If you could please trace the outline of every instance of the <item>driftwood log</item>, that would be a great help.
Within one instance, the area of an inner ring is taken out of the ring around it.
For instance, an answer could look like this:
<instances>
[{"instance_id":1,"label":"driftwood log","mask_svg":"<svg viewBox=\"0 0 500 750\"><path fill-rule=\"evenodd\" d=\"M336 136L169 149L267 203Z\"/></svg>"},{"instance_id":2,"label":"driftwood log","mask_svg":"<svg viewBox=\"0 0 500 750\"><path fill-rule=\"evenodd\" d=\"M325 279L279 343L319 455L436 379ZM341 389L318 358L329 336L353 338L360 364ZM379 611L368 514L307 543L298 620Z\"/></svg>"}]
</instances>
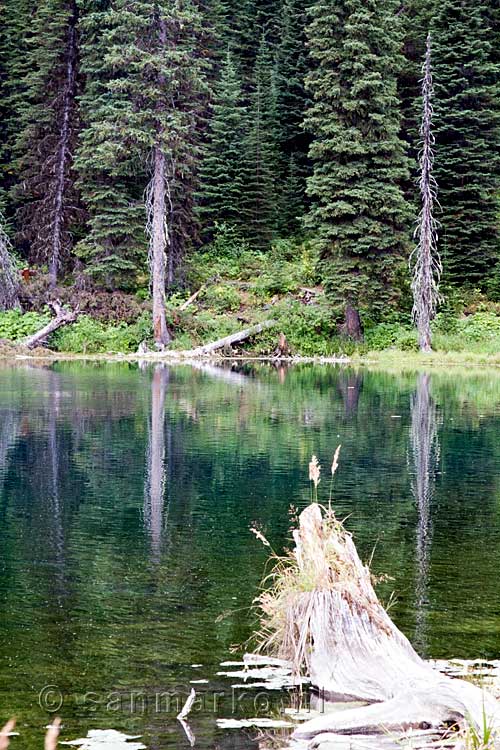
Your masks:
<instances>
[{"instance_id":1,"label":"driftwood log","mask_svg":"<svg viewBox=\"0 0 500 750\"><path fill-rule=\"evenodd\" d=\"M63 308L59 299L48 303L48 305L53 311L55 316L44 326L32 335L25 338L22 343L30 349L42 344L50 334L65 325L75 322L79 314L79 310L70 310Z\"/></svg>"},{"instance_id":2,"label":"driftwood log","mask_svg":"<svg viewBox=\"0 0 500 750\"><path fill-rule=\"evenodd\" d=\"M275 601L286 602L285 623L282 632L287 634L278 653L287 658L298 659L311 679L312 684L326 700L360 702L359 706L321 715L299 726L294 733L294 739L314 739L314 745L331 742L333 735L358 734L383 734L413 730L442 730L454 725L483 727L485 719L490 726L500 727L500 706L492 696L471 683L442 675L421 659L408 640L398 629L380 603L373 587L370 571L360 560L352 538L331 511L322 510L319 504L313 503L300 514L299 527L293 533L295 548L290 556L294 579L283 599L283 584L261 599L261 608L272 615L276 610Z\"/></svg>"}]
</instances>

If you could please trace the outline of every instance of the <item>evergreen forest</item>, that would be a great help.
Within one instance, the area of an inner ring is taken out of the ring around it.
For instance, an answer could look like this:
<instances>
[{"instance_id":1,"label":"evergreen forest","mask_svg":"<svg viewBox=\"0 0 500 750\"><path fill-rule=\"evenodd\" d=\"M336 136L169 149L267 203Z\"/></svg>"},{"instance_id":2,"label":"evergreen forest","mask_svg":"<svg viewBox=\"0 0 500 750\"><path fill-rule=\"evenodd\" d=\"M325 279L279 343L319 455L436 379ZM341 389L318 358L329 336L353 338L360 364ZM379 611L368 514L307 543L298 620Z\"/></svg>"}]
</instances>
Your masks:
<instances>
[{"instance_id":1,"label":"evergreen forest","mask_svg":"<svg viewBox=\"0 0 500 750\"><path fill-rule=\"evenodd\" d=\"M325 355L358 347L417 349L411 263L426 177L432 187L436 261L435 304L431 311L434 344L445 349L484 346L497 353L500 348L500 4L493 0L161 0L0 0L0 309L0 339L20 339L50 321L49 299L78 308L79 318L47 339L56 348L71 351L134 351L141 342L186 349L267 319L273 312L287 352ZM277 332L266 331L253 346L257 352L271 354L276 348ZM422 168L422 138L427 138L429 158ZM421 87L426 53L428 86ZM429 129L422 129L423 105Z\"/></svg>"}]
</instances>

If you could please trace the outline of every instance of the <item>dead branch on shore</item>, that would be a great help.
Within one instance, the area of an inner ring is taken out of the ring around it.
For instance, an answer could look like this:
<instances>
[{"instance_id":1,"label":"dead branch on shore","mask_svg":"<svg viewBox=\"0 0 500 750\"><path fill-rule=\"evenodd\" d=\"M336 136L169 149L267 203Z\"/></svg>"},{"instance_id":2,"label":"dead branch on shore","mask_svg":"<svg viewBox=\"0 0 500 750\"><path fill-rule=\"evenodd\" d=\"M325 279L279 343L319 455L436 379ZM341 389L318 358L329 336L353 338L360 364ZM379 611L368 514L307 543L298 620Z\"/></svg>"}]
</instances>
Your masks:
<instances>
[{"instance_id":1,"label":"dead branch on shore","mask_svg":"<svg viewBox=\"0 0 500 750\"><path fill-rule=\"evenodd\" d=\"M48 306L53 310L55 317L51 319L48 323L32 335L25 338L22 343L30 349L34 348L44 342L49 335L61 327L67 325L76 321L79 315L79 310L70 310L63 308L59 300L55 300L48 303Z\"/></svg>"},{"instance_id":2,"label":"dead branch on shore","mask_svg":"<svg viewBox=\"0 0 500 750\"><path fill-rule=\"evenodd\" d=\"M189 351L183 352L183 356L191 356L195 357L205 355L224 348L230 347L260 333L265 330L277 326L276 320L267 320L241 331L231 334L215 341L195 348Z\"/></svg>"}]
</instances>

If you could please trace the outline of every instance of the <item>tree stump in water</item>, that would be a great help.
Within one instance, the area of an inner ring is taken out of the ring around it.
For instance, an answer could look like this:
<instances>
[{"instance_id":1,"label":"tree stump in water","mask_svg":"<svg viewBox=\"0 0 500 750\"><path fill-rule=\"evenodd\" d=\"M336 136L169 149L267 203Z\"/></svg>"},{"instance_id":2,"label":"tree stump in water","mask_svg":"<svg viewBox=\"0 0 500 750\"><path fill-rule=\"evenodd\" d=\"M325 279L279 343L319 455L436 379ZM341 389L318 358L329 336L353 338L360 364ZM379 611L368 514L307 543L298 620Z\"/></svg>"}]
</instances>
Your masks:
<instances>
[{"instance_id":1,"label":"tree stump in water","mask_svg":"<svg viewBox=\"0 0 500 750\"><path fill-rule=\"evenodd\" d=\"M408 640L398 629L380 603L373 587L370 571L361 561L351 536L330 510L322 512L320 504L314 503L301 512L298 529L293 532L295 549L290 553L288 563L276 568L272 586L259 597L262 614L261 642L283 658L292 659L298 668L307 671L312 683L327 700L358 701L369 704L319 716L295 729L294 737L305 739L316 737L315 743L328 740L328 734L371 734L391 731L404 732L410 729L439 729L469 723L482 727L485 720L500 727L500 707L493 697L470 683L444 676L421 659Z\"/></svg>"}]
</instances>

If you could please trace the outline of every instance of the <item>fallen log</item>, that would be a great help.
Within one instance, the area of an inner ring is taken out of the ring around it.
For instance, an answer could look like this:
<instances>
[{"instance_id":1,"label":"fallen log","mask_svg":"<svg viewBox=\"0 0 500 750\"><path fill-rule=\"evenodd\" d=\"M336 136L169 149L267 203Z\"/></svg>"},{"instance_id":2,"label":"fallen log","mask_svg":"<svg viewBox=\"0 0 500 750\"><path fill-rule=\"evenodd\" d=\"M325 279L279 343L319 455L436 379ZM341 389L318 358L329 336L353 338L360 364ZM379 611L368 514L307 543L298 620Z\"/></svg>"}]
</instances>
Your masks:
<instances>
[{"instance_id":1,"label":"fallen log","mask_svg":"<svg viewBox=\"0 0 500 750\"><path fill-rule=\"evenodd\" d=\"M32 335L25 338L22 343L30 349L34 348L40 344L42 344L49 335L56 330L65 325L75 322L80 314L78 310L70 310L63 308L59 299L48 303L48 305L53 311L55 315L48 323Z\"/></svg>"},{"instance_id":2,"label":"fallen log","mask_svg":"<svg viewBox=\"0 0 500 750\"><path fill-rule=\"evenodd\" d=\"M185 356L191 356L196 357L211 353L220 349L232 346L233 344L238 343L247 339L277 325L276 320L267 320L243 330L229 335L210 343L200 346L188 351L182 353Z\"/></svg>"},{"instance_id":3,"label":"fallen log","mask_svg":"<svg viewBox=\"0 0 500 750\"><path fill-rule=\"evenodd\" d=\"M325 714L306 722L294 731L294 739L314 739L314 745L331 742L332 736L350 734L363 735L436 729L442 731L452 726L482 728L486 726L500 728L500 706L491 694L470 683L443 675L421 659L405 636L400 632L378 600L369 569L361 562L352 538L330 508L326 509L315 502L300 514L298 528L293 533L295 548L284 558L278 558L274 570L268 578L272 583L258 598L262 626L256 636L261 650L292 661L297 673L307 673L312 684L327 701L359 701L359 706ZM319 468L315 480L319 484Z\"/></svg>"}]
</instances>

